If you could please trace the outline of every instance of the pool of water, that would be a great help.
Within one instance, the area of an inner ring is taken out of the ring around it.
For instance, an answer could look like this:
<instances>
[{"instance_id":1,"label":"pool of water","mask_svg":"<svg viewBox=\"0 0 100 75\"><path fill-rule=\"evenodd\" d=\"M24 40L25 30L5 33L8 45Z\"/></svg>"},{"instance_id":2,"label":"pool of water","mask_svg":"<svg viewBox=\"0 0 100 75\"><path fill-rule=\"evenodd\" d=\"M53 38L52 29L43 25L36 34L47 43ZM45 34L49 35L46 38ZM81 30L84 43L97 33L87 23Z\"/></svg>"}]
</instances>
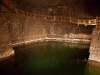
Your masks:
<instances>
[{"instance_id":1,"label":"pool of water","mask_svg":"<svg viewBox=\"0 0 100 75\"><path fill-rule=\"evenodd\" d=\"M87 64L86 60L88 60L89 54L89 45L79 44L75 44L59 42L36 42L38 43L34 43L26 45L15 47L14 48L15 52L15 56L8 59L3 62L0 63L0 75L100 75L100 68L92 65Z\"/></svg>"}]
</instances>

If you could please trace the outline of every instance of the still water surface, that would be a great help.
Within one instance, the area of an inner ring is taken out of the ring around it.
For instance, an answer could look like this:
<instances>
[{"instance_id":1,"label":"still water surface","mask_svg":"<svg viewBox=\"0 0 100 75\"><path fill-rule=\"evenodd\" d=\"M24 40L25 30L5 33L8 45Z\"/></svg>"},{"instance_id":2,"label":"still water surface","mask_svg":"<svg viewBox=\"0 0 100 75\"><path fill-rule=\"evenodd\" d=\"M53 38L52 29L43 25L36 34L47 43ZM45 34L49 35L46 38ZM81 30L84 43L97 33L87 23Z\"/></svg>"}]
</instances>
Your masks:
<instances>
[{"instance_id":1,"label":"still water surface","mask_svg":"<svg viewBox=\"0 0 100 75\"><path fill-rule=\"evenodd\" d=\"M43 42L39 43L34 43L27 45L20 46L18 47L14 47L15 52L15 56L6 60L5 61L0 63L0 75L100 75L100 68L88 64L83 60L88 60L89 54L89 45L78 44L74 44L59 42ZM79 61L80 60L82 61Z\"/></svg>"}]
</instances>

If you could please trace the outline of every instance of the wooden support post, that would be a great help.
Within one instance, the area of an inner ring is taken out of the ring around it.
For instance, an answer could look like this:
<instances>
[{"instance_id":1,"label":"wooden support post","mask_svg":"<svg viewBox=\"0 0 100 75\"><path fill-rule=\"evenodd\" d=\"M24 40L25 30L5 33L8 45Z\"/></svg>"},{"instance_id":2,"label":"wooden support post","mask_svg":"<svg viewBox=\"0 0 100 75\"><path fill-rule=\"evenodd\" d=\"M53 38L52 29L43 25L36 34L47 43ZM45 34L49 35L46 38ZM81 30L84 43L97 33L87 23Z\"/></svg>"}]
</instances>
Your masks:
<instances>
[{"instance_id":1,"label":"wooden support post","mask_svg":"<svg viewBox=\"0 0 100 75\"><path fill-rule=\"evenodd\" d=\"M96 18L96 28L99 28L99 19L97 15Z\"/></svg>"},{"instance_id":2,"label":"wooden support post","mask_svg":"<svg viewBox=\"0 0 100 75\"><path fill-rule=\"evenodd\" d=\"M72 22L72 18L70 16L70 24Z\"/></svg>"},{"instance_id":3,"label":"wooden support post","mask_svg":"<svg viewBox=\"0 0 100 75\"><path fill-rule=\"evenodd\" d=\"M54 16L54 21L56 21L56 16Z\"/></svg>"}]
</instances>

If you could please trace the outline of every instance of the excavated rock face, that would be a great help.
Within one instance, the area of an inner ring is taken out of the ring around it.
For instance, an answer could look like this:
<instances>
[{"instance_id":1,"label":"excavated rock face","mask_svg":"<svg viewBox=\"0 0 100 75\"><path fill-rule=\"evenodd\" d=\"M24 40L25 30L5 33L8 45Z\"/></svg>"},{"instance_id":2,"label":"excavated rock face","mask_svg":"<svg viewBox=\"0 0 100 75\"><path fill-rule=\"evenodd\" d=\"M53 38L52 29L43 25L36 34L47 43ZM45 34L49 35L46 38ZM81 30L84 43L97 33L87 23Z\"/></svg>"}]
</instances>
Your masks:
<instances>
[{"instance_id":1,"label":"excavated rock face","mask_svg":"<svg viewBox=\"0 0 100 75\"><path fill-rule=\"evenodd\" d=\"M16 6L18 8L24 11L35 13L40 14L55 15L59 15L72 16L80 18L95 18L96 15L100 15L99 13L100 9L99 11L100 4L99 0L40 0L42 1L38 0L22 0L24 1L16 0L12 0Z\"/></svg>"},{"instance_id":2,"label":"excavated rock face","mask_svg":"<svg viewBox=\"0 0 100 75\"><path fill-rule=\"evenodd\" d=\"M33 41L39 39L49 39L47 38L54 39L59 39L59 38L63 40L72 39L81 39L79 40L83 41L83 39L90 40L91 38L92 31L94 27L94 26L91 25L89 26L82 25L78 26L77 24L73 24L64 22L54 21L44 20L37 18L30 17L24 16L25 15L20 16L16 14L9 13L8 15L7 13L3 22L5 22L1 24L3 25L6 24L6 25L8 28L9 29L5 29L9 32L10 39L12 43L12 44L25 43L28 41L31 42L29 41ZM0 15L4 15L6 14L2 14Z\"/></svg>"},{"instance_id":3,"label":"excavated rock face","mask_svg":"<svg viewBox=\"0 0 100 75\"><path fill-rule=\"evenodd\" d=\"M73 24L65 22L64 23L59 21L55 21L55 19L52 21L46 19L46 20L41 19L36 17L36 18L21 14L20 15L9 13L11 14L2 14L2 13L0 14L2 17L0 19L1 19L0 26L1 24L0 28L1 36L0 35L1 40L0 47L1 50L0 54L0 58L8 57L9 56L15 53L14 52L12 49L12 44L20 43L29 41L43 38L54 38L71 39L83 39L80 42L84 39L91 39L92 28L93 30L94 26L83 26L85 25L78 26L77 24ZM87 10L84 7L85 4L83 3L86 1L82 0L77 0L71 1L73 0L68 1L62 0L32 0L22 0L24 1L16 0L12 0L14 4L18 9L23 11L27 13L34 13L38 15L38 14L42 15L42 14L46 16L46 15L48 16L50 15L56 17L54 16L58 16L71 17L69 16L80 18L78 17L84 18L88 17L89 19L89 15L91 17L90 11L84 12ZM94 13L92 12L94 15L92 17L96 15L94 11ZM47 18L49 17L44 17ZM5 31L7 32L4 32Z\"/></svg>"},{"instance_id":4,"label":"excavated rock face","mask_svg":"<svg viewBox=\"0 0 100 75\"><path fill-rule=\"evenodd\" d=\"M40 0L42 1L38 0L25 0L23 1L17 0L12 1L15 3L16 7L24 11L30 12L38 14L54 15L67 16L75 16L79 10L80 11L81 11L82 14L83 12L83 1L79 1L75 0L77 1L63 0ZM81 3L81 7L80 5ZM74 11L74 15L73 13Z\"/></svg>"}]
</instances>

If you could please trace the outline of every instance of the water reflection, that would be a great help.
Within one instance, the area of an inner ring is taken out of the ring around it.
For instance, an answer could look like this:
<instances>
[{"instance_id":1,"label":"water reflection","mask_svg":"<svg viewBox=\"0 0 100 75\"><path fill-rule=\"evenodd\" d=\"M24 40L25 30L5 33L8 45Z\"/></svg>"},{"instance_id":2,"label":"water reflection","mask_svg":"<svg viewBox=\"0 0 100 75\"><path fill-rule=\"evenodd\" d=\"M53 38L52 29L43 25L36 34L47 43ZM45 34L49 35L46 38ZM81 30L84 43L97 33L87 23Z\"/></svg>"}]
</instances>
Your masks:
<instances>
[{"instance_id":1,"label":"water reflection","mask_svg":"<svg viewBox=\"0 0 100 75\"><path fill-rule=\"evenodd\" d=\"M89 70L89 68L86 62L85 61L89 56L89 45L75 44L64 43L54 42L43 42L39 43L35 43L27 45L27 46L25 45L17 47L14 47L15 52L14 61L12 61L5 66L0 66L2 67L6 67L4 68L0 68L0 70L2 74L3 75L90 75L88 68ZM6 72L7 71L5 70L9 69L9 73L8 71ZM94 75L100 75L98 74L100 73L96 74ZM79 45L79 49L78 47ZM8 69L6 69L5 68L7 68ZM11 67L8 67L9 66Z\"/></svg>"}]
</instances>

